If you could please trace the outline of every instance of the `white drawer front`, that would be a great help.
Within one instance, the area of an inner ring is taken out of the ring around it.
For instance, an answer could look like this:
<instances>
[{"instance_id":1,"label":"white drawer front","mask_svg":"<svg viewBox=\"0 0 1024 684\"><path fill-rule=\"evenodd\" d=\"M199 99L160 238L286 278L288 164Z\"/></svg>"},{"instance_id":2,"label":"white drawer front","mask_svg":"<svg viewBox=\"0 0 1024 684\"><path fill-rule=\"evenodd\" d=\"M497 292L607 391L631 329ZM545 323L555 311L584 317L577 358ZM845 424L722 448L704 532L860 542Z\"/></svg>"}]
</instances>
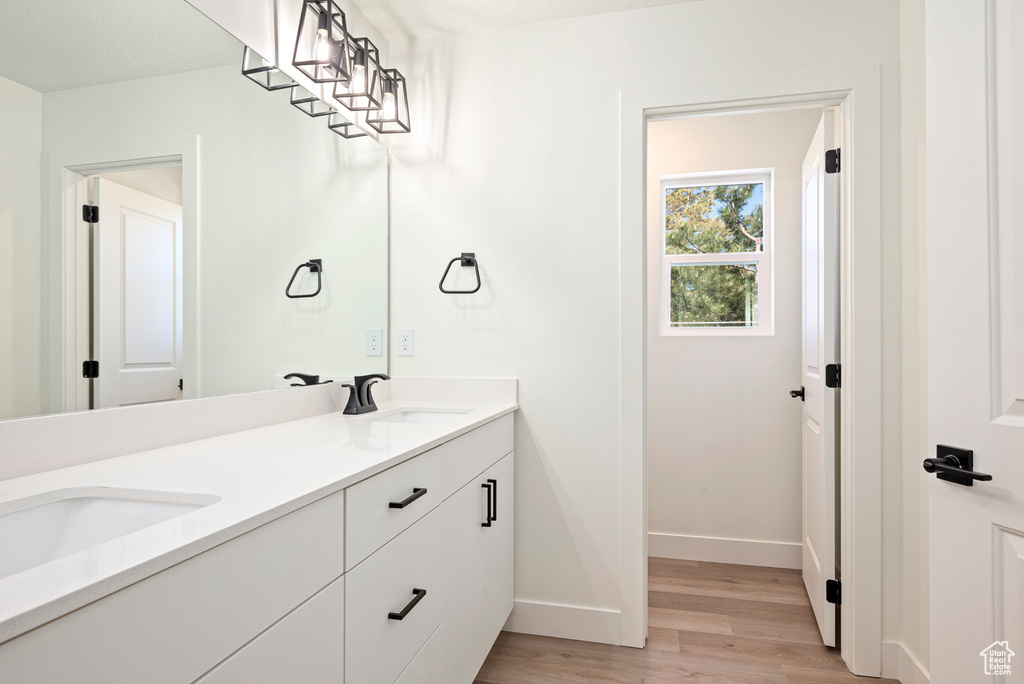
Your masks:
<instances>
[{"instance_id":1,"label":"white drawer front","mask_svg":"<svg viewBox=\"0 0 1024 684\"><path fill-rule=\"evenodd\" d=\"M513 415L507 415L353 486L346 490L346 569L351 569L430 511L473 478L513 449ZM413 495L416 489L426 489L425 493L401 508L392 508L391 503L400 503Z\"/></svg>"},{"instance_id":2,"label":"white drawer front","mask_svg":"<svg viewBox=\"0 0 1024 684\"><path fill-rule=\"evenodd\" d=\"M344 677L344 580L339 578L219 665L195 684L280 684L284 682L301 682L305 684L342 684Z\"/></svg>"},{"instance_id":3,"label":"white drawer front","mask_svg":"<svg viewBox=\"0 0 1024 684\"><path fill-rule=\"evenodd\" d=\"M5 684L114 684L118 683L179 684L197 679L340 575L344 556L339 532L343 516L343 493L336 493L27 633L0 646L0 679Z\"/></svg>"},{"instance_id":4,"label":"white drawer front","mask_svg":"<svg viewBox=\"0 0 1024 684\"><path fill-rule=\"evenodd\" d=\"M446 509L442 507L417 522L345 576L346 586L345 630L346 636L345 681L355 684L393 684L440 623L446 597L446 582L439 568L439 558L445 551L444 544ZM389 618L390 613L400 613L414 598L414 590L425 590L425 594L401 620Z\"/></svg>"}]
</instances>

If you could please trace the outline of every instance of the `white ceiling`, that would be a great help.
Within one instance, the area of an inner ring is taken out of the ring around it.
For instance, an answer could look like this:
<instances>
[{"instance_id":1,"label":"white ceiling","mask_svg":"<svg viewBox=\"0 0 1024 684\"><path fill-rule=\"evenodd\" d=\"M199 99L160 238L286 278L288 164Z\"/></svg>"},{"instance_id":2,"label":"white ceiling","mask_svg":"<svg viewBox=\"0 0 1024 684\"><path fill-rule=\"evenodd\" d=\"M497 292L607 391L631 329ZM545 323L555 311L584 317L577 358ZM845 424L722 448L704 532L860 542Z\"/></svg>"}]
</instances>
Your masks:
<instances>
[{"instance_id":1,"label":"white ceiling","mask_svg":"<svg viewBox=\"0 0 1024 684\"><path fill-rule=\"evenodd\" d=\"M182 0L1 0L0 5L0 75L41 92L48 92L149 77L241 63L242 45L226 32Z\"/></svg>"},{"instance_id":2,"label":"white ceiling","mask_svg":"<svg viewBox=\"0 0 1024 684\"><path fill-rule=\"evenodd\" d=\"M391 40L500 27L675 4L694 0L355 0L355 4L364 12L369 20Z\"/></svg>"}]
</instances>

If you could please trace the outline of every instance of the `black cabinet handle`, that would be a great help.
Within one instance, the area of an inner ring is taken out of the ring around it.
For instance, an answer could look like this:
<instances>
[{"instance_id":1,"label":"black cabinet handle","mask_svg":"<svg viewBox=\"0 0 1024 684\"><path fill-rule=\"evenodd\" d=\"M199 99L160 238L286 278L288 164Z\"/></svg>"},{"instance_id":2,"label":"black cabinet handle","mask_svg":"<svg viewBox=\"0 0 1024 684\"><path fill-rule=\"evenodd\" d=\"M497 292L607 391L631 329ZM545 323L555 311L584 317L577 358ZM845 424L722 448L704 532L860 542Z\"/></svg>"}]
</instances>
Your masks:
<instances>
[{"instance_id":1,"label":"black cabinet handle","mask_svg":"<svg viewBox=\"0 0 1024 684\"><path fill-rule=\"evenodd\" d=\"M967 486L973 486L973 481L992 481L992 475L973 471L973 450L937 445L937 457L925 459L923 463L924 470L929 473L937 473L937 478Z\"/></svg>"},{"instance_id":2,"label":"black cabinet handle","mask_svg":"<svg viewBox=\"0 0 1024 684\"><path fill-rule=\"evenodd\" d=\"M490 508L491 512L490 517L491 521L497 521L498 495L498 484L496 479L488 479L487 482L492 485L494 490L492 506Z\"/></svg>"},{"instance_id":3,"label":"black cabinet handle","mask_svg":"<svg viewBox=\"0 0 1024 684\"><path fill-rule=\"evenodd\" d=\"M388 616L389 620L403 620L420 601L426 596L427 592L425 589L414 588L413 590L414 598L403 608L401 612L390 612Z\"/></svg>"},{"instance_id":4,"label":"black cabinet handle","mask_svg":"<svg viewBox=\"0 0 1024 684\"><path fill-rule=\"evenodd\" d=\"M492 519L491 514L494 496L492 489L491 480L481 485L483 488L487 490L487 513L485 522L482 523L482 527L492 527Z\"/></svg>"},{"instance_id":5,"label":"black cabinet handle","mask_svg":"<svg viewBox=\"0 0 1024 684\"><path fill-rule=\"evenodd\" d=\"M803 386L798 390L790 390L789 395L793 398L798 398L802 401L805 401L805 389Z\"/></svg>"},{"instance_id":6,"label":"black cabinet handle","mask_svg":"<svg viewBox=\"0 0 1024 684\"><path fill-rule=\"evenodd\" d=\"M396 509L402 509L427 493L427 488L413 488L413 494L400 502L389 502L389 508Z\"/></svg>"}]
</instances>

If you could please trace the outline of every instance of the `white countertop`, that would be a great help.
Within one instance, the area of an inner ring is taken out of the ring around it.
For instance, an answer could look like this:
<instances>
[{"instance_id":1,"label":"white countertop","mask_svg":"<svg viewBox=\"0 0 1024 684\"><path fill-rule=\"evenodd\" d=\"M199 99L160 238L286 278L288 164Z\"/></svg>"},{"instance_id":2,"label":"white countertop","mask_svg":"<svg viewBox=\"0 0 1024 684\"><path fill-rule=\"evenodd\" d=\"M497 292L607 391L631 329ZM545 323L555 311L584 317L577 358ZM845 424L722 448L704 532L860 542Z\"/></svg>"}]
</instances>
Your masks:
<instances>
[{"instance_id":1,"label":"white countertop","mask_svg":"<svg viewBox=\"0 0 1024 684\"><path fill-rule=\"evenodd\" d=\"M0 643L17 636L174 565L518 409L517 403L380 402L378 412L355 416L332 413L37 474L0 482L0 515L15 501L53 490L100 487L215 496L221 500L184 515L0 580ZM395 408L470 409L443 422L428 424L373 422L381 414Z\"/></svg>"}]
</instances>

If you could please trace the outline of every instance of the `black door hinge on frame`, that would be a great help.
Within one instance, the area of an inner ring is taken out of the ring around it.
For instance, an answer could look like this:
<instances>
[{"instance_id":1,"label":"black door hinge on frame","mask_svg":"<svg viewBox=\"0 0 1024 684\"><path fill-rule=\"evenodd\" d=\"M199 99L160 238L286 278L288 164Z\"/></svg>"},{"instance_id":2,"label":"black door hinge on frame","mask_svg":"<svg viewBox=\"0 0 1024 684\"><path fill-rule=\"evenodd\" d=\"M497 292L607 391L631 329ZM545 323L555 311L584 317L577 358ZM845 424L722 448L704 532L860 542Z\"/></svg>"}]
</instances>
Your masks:
<instances>
[{"instance_id":1,"label":"black door hinge on frame","mask_svg":"<svg viewBox=\"0 0 1024 684\"><path fill-rule=\"evenodd\" d=\"M827 364L825 370L825 386L829 388L841 388L841 364Z\"/></svg>"},{"instance_id":2,"label":"black door hinge on frame","mask_svg":"<svg viewBox=\"0 0 1024 684\"><path fill-rule=\"evenodd\" d=\"M839 147L833 150L827 150L825 156L825 172L828 174L834 174L840 172L841 168L841 151Z\"/></svg>"},{"instance_id":3,"label":"black door hinge on frame","mask_svg":"<svg viewBox=\"0 0 1024 684\"><path fill-rule=\"evenodd\" d=\"M178 386L179 390L183 391L183 379L179 379L179 383Z\"/></svg>"},{"instance_id":4,"label":"black door hinge on frame","mask_svg":"<svg viewBox=\"0 0 1024 684\"><path fill-rule=\"evenodd\" d=\"M89 205L85 204L82 208L83 221L87 223L94 224L99 222L99 207L95 205Z\"/></svg>"},{"instance_id":5,"label":"black door hinge on frame","mask_svg":"<svg viewBox=\"0 0 1024 684\"><path fill-rule=\"evenodd\" d=\"M95 360L87 360L83 362L83 378L90 379L94 379L99 377L99 363Z\"/></svg>"},{"instance_id":6,"label":"black door hinge on frame","mask_svg":"<svg viewBox=\"0 0 1024 684\"><path fill-rule=\"evenodd\" d=\"M841 605L842 603L841 581L837 580L826 580L826 602L837 605Z\"/></svg>"}]
</instances>

